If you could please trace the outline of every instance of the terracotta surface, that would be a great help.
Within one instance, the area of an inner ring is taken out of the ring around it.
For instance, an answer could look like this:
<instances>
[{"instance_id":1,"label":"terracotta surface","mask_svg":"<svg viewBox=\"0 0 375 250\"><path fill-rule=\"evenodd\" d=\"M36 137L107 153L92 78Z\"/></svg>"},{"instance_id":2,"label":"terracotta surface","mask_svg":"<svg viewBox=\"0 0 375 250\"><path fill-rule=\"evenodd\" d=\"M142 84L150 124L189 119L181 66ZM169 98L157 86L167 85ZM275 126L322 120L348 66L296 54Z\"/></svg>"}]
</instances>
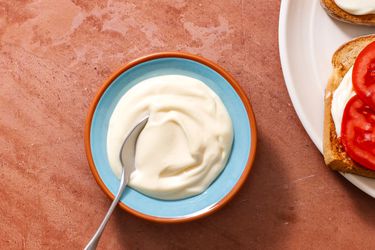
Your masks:
<instances>
[{"instance_id":1,"label":"terracotta surface","mask_svg":"<svg viewBox=\"0 0 375 250\"><path fill-rule=\"evenodd\" d=\"M79 249L83 247L98 225L111 202L96 184L90 172L84 152L83 139L84 121L89 104L104 80L115 70L132 59L153 52L169 50L180 50L198 54L218 63L233 74L246 91L252 103L258 123L259 139L257 157L249 178L237 196L220 211L204 219L186 224L170 225L156 224L139 219L121 210L116 211L103 236L99 248L104 249L282 249L367 249L374 248L375 216L374 207L375 201L357 189L339 175L326 169L321 156L305 132L295 113L285 88L278 57L277 30L280 1L272 0L234 1L144 1L70 1L66 0L22 1L0 0L0 249Z\"/></svg>"}]
</instances>

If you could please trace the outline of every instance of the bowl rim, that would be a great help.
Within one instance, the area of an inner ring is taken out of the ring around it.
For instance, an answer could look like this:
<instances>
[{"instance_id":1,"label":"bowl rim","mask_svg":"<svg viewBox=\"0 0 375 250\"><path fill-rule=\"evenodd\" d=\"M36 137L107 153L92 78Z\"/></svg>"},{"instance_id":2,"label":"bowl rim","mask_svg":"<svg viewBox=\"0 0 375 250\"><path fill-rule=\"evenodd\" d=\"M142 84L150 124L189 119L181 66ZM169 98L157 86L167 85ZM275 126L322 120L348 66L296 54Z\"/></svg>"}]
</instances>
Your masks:
<instances>
[{"instance_id":1,"label":"bowl rim","mask_svg":"<svg viewBox=\"0 0 375 250\"><path fill-rule=\"evenodd\" d=\"M90 134L92 121L97 105L105 91L112 83L116 79L124 72L138 65L148 61L164 58L179 58L191 60L207 66L222 76L234 89L240 98L246 110L249 121L251 133L251 143L249 156L245 167L238 181L226 196L206 210L189 216L174 218L158 217L142 213L125 205L121 200L118 205L124 210L140 218L159 223L175 223L192 221L209 215L217 211L230 201L243 185L248 176L253 165L256 151L257 139L257 131L255 117L249 100L244 91L234 78L225 70L220 66L203 57L185 52L168 51L166 52L162 52L154 53L144 56L138 58L129 62L117 70L108 78L104 82L95 96L89 108L85 123L84 134L84 143L86 154L90 169L97 183L107 196L112 200L114 199L114 195L109 190L100 177L93 160L91 146Z\"/></svg>"}]
</instances>

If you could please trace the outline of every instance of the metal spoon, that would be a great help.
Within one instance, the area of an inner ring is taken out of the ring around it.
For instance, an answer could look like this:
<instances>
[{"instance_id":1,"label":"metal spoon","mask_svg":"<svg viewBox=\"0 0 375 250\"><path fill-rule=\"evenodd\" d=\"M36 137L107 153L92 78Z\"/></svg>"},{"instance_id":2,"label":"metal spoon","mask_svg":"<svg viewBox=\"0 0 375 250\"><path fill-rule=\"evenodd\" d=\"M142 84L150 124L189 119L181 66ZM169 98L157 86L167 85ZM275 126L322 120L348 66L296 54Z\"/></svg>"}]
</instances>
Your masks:
<instances>
[{"instance_id":1,"label":"metal spoon","mask_svg":"<svg viewBox=\"0 0 375 250\"><path fill-rule=\"evenodd\" d=\"M135 155L136 144L138 137L140 133L143 129L148 121L149 117L148 115L138 123L130 132L126 138L122 146L120 153L120 160L122 165L122 169L120 185L118 189L117 193L108 211L99 227L94 235L84 249L85 250L91 250L96 249L100 238L109 219L114 210L117 205L126 186L129 180L130 176L134 169Z\"/></svg>"}]
</instances>

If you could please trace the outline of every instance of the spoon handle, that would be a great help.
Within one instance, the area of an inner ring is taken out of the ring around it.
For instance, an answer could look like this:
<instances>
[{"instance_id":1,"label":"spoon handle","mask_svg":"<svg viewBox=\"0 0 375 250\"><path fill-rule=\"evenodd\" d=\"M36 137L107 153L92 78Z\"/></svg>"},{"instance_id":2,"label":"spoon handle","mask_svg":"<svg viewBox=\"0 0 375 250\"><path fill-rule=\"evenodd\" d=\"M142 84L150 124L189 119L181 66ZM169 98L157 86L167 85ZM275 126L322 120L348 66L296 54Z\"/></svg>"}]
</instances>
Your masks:
<instances>
[{"instance_id":1,"label":"spoon handle","mask_svg":"<svg viewBox=\"0 0 375 250\"><path fill-rule=\"evenodd\" d=\"M124 169L123 167L122 170L120 185L117 194L114 199L109 209L102 222L97 230L94 235L84 249L85 250L93 250L97 248L98 243L103 231L109 220L109 219L117 205L124 190L127 184L128 180L129 179L124 176L126 175Z\"/></svg>"}]
</instances>

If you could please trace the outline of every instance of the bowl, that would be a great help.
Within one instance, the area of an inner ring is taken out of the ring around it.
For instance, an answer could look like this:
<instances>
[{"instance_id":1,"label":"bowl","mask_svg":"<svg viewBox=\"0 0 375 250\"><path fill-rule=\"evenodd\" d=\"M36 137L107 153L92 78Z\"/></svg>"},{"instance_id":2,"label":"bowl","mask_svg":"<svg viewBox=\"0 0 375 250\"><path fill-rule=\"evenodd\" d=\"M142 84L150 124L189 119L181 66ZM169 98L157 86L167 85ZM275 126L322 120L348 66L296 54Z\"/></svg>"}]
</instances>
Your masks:
<instances>
[{"instance_id":1,"label":"bowl","mask_svg":"<svg viewBox=\"0 0 375 250\"><path fill-rule=\"evenodd\" d=\"M227 109L233 124L234 139L231 154L224 169L211 185L201 194L189 198L178 200L161 200L147 196L131 188L127 187L120 201L119 206L126 211L136 216L150 221L167 223L191 221L208 215L218 210L231 199L243 184L250 171L254 160L256 147L256 125L254 115L249 101L244 92L234 78L222 68L214 63L199 56L180 52L163 52L142 57L131 62L121 68L106 80L96 95L89 109L86 121L84 136L86 154L91 171L97 183L107 196L113 199L120 182L112 172L107 158L106 141L109 120L114 109L120 98L132 87L146 78L168 74L180 74L199 79L210 87L222 100Z\"/></svg>"}]
</instances>

